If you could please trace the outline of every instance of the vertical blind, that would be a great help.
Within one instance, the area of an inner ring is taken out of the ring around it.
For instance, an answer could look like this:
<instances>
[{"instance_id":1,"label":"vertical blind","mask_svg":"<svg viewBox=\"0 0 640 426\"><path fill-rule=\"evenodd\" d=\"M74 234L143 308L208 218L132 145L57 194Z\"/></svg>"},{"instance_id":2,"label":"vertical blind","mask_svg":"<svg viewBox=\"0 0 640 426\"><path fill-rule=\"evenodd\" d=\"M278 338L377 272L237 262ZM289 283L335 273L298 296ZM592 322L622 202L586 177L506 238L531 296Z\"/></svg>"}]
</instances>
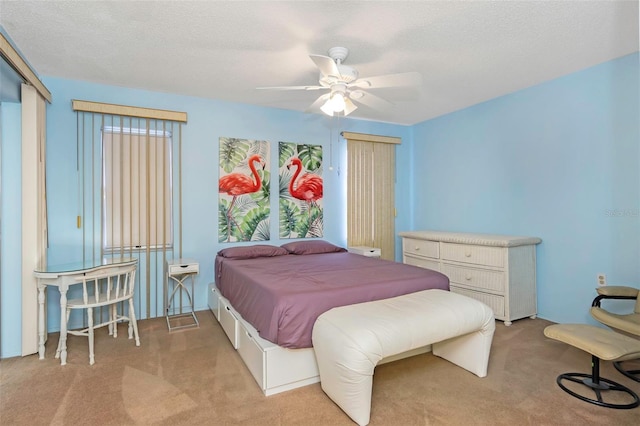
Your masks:
<instances>
[{"instance_id":1,"label":"vertical blind","mask_svg":"<svg viewBox=\"0 0 640 426\"><path fill-rule=\"evenodd\" d=\"M171 194L172 186L171 149L172 133L166 130L158 131L146 129L104 127L102 133L103 147L103 182L105 202L103 203L104 233L104 242L105 250L122 250L139 249L149 246L153 249L164 247L169 248L173 246L172 229L172 211Z\"/></svg>"},{"instance_id":2,"label":"vertical blind","mask_svg":"<svg viewBox=\"0 0 640 426\"><path fill-rule=\"evenodd\" d=\"M138 259L138 269L135 293L136 310L141 319L164 316L165 292L165 261L182 257L181 160L182 124L187 122L185 113L74 100L72 105L77 114L77 159L79 203L78 208L78 227L82 229L83 259L92 259L114 257L133 257Z\"/></svg>"},{"instance_id":3,"label":"vertical blind","mask_svg":"<svg viewBox=\"0 0 640 426\"><path fill-rule=\"evenodd\" d=\"M395 144L401 143L399 138L348 132L343 132L342 136L347 140L347 242L349 246L367 246L380 248L382 259L395 260Z\"/></svg>"}]
</instances>

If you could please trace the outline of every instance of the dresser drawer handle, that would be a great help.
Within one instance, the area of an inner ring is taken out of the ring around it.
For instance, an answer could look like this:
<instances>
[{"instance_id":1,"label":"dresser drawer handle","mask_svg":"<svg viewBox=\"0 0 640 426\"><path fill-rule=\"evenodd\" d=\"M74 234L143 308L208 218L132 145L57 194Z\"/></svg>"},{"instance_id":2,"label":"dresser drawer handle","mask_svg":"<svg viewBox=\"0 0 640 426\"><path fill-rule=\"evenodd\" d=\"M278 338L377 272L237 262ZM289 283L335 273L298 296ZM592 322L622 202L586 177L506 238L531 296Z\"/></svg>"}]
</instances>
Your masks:
<instances>
[{"instance_id":1,"label":"dresser drawer handle","mask_svg":"<svg viewBox=\"0 0 640 426\"><path fill-rule=\"evenodd\" d=\"M415 251L419 251L420 249L419 245L418 247L417 245L414 249Z\"/></svg>"},{"instance_id":2,"label":"dresser drawer handle","mask_svg":"<svg viewBox=\"0 0 640 426\"><path fill-rule=\"evenodd\" d=\"M471 281L472 280L472 276L470 275L465 275L465 279L468 281Z\"/></svg>"},{"instance_id":3,"label":"dresser drawer handle","mask_svg":"<svg viewBox=\"0 0 640 426\"><path fill-rule=\"evenodd\" d=\"M465 257L470 258L472 256L472 252L470 251L466 251L465 253Z\"/></svg>"}]
</instances>

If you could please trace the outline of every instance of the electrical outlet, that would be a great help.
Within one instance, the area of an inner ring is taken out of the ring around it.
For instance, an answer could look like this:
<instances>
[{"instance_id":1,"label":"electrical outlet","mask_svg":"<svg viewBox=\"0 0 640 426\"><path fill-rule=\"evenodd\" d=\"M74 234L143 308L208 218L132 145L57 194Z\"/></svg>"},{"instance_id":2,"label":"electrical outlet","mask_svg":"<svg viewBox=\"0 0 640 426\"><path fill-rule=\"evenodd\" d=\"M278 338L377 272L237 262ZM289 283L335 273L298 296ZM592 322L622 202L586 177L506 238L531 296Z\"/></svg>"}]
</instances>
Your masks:
<instances>
[{"instance_id":1,"label":"electrical outlet","mask_svg":"<svg viewBox=\"0 0 640 426\"><path fill-rule=\"evenodd\" d=\"M599 286L605 286L607 285L606 280L606 275L602 273L598 274L597 275L597 281Z\"/></svg>"}]
</instances>

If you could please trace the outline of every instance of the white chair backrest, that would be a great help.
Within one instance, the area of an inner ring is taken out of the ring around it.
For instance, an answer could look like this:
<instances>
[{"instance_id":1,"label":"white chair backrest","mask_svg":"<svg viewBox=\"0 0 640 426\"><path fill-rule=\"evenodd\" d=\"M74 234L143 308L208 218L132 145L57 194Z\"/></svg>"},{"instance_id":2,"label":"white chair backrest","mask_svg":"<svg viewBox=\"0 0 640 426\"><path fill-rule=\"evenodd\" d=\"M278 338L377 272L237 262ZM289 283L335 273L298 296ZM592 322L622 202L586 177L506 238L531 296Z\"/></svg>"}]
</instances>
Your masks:
<instances>
[{"instance_id":1,"label":"white chair backrest","mask_svg":"<svg viewBox=\"0 0 640 426\"><path fill-rule=\"evenodd\" d=\"M83 293L83 301L85 305L102 305L114 303L133 297L135 283L136 263L127 267L102 270L89 273L77 279L77 281L82 283Z\"/></svg>"}]
</instances>

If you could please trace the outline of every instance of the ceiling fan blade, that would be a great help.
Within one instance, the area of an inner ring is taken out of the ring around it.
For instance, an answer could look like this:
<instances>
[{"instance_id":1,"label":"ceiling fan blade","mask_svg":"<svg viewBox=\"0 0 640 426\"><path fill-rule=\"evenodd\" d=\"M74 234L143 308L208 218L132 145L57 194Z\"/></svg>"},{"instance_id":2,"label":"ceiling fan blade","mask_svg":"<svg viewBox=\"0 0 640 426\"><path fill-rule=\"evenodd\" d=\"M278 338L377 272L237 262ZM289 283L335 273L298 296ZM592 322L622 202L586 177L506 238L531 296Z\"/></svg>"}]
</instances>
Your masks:
<instances>
[{"instance_id":1,"label":"ceiling fan blade","mask_svg":"<svg viewBox=\"0 0 640 426\"><path fill-rule=\"evenodd\" d=\"M317 55L311 54L309 56L320 70L324 76L341 76L340 72L334 60L330 57L325 56L321 55Z\"/></svg>"},{"instance_id":2,"label":"ceiling fan blade","mask_svg":"<svg viewBox=\"0 0 640 426\"><path fill-rule=\"evenodd\" d=\"M258 87L255 89L262 90L278 90L282 91L289 90L302 90L311 91L323 89L328 89L328 88L321 86L313 85L315 86L285 86L263 87Z\"/></svg>"},{"instance_id":3,"label":"ceiling fan blade","mask_svg":"<svg viewBox=\"0 0 640 426\"><path fill-rule=\"evenodd\" d=\"M404 73L382 75L359 79L349 85L350 88L372 89L396 87L405 87L420 86L422 83L422 77L420 73L416 72L410 72Z\"/></svg>"},{"instance_id":4,"label":"ceiling fan blade","mask_svg":"<svg viewBox=\"0 0 640 426\"><path fill-rule=\"evenodd\" d=\"M306 112L315 112L319 111L322 105L330 98L331 94L327 92L327 94L322 95L315 100L305 111Z\"/></svg>"},{"instance_id":5,"label":"ceiling fan blade","mask_svg":"<svg viewBox=\"0 0 640 426\"><path fill-rule=\"evenodd\" d=\"M380 97L364 91L357 91L360 97L354 98L356 101L366 106L376 110L385 110L393 107L394 104Z\"/></svg>"}]
</instances>

